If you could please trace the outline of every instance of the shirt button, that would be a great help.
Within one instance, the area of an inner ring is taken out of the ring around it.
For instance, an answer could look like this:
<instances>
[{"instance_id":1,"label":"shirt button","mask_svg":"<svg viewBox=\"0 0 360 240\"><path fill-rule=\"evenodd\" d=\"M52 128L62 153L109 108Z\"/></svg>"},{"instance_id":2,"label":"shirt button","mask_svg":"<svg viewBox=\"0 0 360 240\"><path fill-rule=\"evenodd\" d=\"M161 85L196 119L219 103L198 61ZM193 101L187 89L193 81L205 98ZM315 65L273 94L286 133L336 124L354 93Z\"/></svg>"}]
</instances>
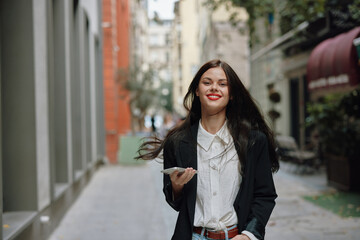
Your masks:
<instances>
[{"instance_id":1,"label":"shirt button","mask_svg":"<svg viewBox=\"0 0 360 240\"><path fill-rule=\"evenodd\" d=\"M213 192L213 196L216 196L217 194L217 192Z\"/></svg>"}]
</instances>

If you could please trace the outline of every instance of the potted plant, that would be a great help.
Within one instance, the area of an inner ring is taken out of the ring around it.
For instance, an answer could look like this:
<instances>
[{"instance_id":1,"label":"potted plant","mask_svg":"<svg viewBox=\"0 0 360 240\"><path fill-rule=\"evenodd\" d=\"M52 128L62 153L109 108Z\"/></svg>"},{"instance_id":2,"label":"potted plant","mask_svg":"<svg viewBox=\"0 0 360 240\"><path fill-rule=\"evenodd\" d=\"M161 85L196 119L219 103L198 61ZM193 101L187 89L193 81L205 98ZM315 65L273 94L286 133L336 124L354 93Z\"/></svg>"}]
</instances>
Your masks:
<instances>
[{"instance_id":1,"label":"potted plant","mask_svg":"<svg viewBox=\"0 0 360 240\"><path fill-rule=\"evenodd\" d=\"M360 138L360 89L358 89L346 94L330 94L324 97L320 101L307 104L307 109L309 116L306 120L307 127L316 128L319 135L319 148L325 158L326 162L328 183L342 190L360 190Z\"/></svg>"}]
</instances>

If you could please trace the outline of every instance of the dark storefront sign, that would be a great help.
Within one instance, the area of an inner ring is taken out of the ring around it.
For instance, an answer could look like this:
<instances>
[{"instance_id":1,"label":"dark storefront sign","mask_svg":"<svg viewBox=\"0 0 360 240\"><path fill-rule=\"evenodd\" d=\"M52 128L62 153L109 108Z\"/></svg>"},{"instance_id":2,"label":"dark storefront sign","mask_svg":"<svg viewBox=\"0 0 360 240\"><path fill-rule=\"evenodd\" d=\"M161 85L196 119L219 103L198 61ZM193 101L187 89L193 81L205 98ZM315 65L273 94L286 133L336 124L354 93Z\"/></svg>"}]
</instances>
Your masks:
<instances>
[{"instance_id":1,"label":"dark storefront sign","mask_svg":"<svg viewBox=\"0 0 360 240\"><path fill-rule=\"evenodd\" d=\"M309 58L307 66L307 81L309 92L315 92L319 90L323 90L347 87L354 87L360 84L360 67L358 63L358 58L356 48L353 43L354 39L360 36L360 27L357 27L350 31L329 39L325 40L315 47Z\"/></svg>"}]
</instances>

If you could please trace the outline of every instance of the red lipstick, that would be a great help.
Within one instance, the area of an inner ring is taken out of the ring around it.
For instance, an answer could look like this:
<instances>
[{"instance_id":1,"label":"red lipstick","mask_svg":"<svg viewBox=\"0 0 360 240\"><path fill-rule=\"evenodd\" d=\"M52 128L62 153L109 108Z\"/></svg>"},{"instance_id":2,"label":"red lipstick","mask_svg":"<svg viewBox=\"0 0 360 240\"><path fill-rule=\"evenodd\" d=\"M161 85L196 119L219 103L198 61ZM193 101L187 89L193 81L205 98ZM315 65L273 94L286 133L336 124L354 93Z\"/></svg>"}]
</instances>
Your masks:
<instances>
[{"instance_id":1,"label":"red lipstick","mask_svg":"<svg viewBox=\"0 0 360 240\"><path fill-rule=\"evenodd\" d=\"M209 100L213 100L213 101L217 100L221 98L221 95L213 93L212 94L208 94L206 95Z\"/></svg>"}]
</instances>

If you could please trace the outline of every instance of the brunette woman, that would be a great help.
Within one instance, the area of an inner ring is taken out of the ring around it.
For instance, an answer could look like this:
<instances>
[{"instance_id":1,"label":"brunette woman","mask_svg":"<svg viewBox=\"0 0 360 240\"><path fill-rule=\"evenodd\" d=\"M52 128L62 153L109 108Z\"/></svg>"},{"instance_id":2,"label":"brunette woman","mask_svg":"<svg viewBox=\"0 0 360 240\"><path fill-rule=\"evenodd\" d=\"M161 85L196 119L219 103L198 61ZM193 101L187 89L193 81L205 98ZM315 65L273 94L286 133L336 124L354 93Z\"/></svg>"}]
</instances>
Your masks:
<instances>
[{"instance_id":1,"label":"brunette woman","mask_svg":"<svg viewBox=\"0 0 360 240\"><path fill-rule=\"evenodd\" d=\"M188 114L184 122L170 131L163 140L157 139L145 142L140 148L138 158L150 160L156 158L163 150L164 169L175 167L187 168L182 174L176 171L169 175L164 174L163 189L167 203L179 213L172 240L206 239L222 239L245 240L264 239L266 224L275 205L276 193L273 181L272 173L278 171L279 163L276 153L273 135L255 103L235 72L228 64L220 60L213 60L206 63L199 69L190 85L184 100L184 106L188 110Z\"/></svg>"}]
</instances>

